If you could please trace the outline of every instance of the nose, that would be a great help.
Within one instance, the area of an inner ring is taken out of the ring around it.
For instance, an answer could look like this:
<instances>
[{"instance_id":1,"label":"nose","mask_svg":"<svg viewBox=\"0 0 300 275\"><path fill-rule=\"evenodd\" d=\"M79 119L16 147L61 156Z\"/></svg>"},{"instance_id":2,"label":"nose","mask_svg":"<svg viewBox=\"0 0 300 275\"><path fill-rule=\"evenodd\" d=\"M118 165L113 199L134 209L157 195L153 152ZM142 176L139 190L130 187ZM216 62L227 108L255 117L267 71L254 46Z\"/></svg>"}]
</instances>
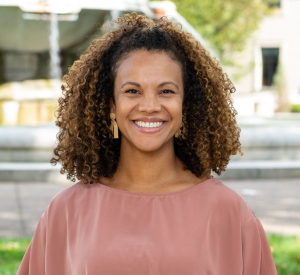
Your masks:
<instances>
[{"instance_id":1,"label":"nose","mask_svg":"<svg viewBox=\"0 0 300 275\"><path fill-rule=\"evenodd\" d=\"M161 110L161 105L159 101L156 97L155 95L147 95L149 96L144 96L141 100L140 104L139 105L139 111L142 112L152 113L155 112L160 112Z\"/></svg>"}]
</instances>

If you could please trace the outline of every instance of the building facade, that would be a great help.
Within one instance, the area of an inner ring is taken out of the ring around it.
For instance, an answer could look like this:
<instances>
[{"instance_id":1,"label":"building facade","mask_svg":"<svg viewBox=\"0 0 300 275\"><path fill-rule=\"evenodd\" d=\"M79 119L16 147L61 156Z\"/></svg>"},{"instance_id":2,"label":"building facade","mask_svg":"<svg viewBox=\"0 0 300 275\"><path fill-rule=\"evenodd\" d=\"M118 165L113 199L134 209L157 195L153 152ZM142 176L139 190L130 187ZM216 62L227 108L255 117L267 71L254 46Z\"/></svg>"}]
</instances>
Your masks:
<instances>
[{"instance_id":1,"label":"building facade","mask_svg":"<svg viewBox=\"0 0 300 275\"><path fill-rule=\"evenodd\" d=\"M300 0L282 0L278 2L278 7L272 16L266 16L261 23L259 28L249 40L246 49L241 53L236 53L233 58L244 65L242 71L243 76L233 82L237 90L234 96L235 106L239 114L243 116L257 115L268 116L273 116L275 112L288 112L290 104L300 104L300 18L299 14L300 10ZM229 74L233 73L233 69L228 69Z\"/></svg>"}]
</instances>

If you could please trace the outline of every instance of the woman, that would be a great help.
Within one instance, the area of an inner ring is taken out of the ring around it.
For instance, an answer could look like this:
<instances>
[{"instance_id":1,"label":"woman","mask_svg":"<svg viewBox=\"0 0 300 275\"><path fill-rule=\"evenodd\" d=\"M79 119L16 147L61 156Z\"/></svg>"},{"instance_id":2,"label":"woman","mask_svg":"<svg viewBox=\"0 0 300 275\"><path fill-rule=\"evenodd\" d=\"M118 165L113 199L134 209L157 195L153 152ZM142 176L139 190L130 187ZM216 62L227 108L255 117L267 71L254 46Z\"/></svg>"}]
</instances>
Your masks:
<instances>
[{"instance_id":1,"label":"woman","mask_svg":"<svg viewBox=\"0 0 300 275\"><path fill-rule=\"evenodd\" d=\"M59 101L57 125L61 128L58 138L59 143L54 151L57 158L52 158L52 163L61 162L63 173L67 173L69 179L81 181L54 196L39 222L36 231L20 266L17 274L98 274L113 275L151 274L274 275L276 271L269 245L262 225L241 196L210 175L212 171L220 175L225 169L231 155L240 152L239 132L230 95L236 90L217 62L190 34L183 31L165 17L156 22L134 13L118 19L119 27L94 40L90 46L64 77L63 96Z\"/></svg>"}]
</instances>

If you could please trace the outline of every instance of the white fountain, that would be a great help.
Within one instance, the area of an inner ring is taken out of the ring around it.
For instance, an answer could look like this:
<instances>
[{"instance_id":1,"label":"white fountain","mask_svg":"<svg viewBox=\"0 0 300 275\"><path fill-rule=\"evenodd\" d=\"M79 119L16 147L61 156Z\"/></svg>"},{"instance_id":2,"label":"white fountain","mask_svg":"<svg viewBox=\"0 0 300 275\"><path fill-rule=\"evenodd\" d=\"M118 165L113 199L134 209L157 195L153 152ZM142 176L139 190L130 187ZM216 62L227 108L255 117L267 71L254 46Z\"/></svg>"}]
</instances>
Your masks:
<instances>
[{"instance_id":1,"label":"white fountain","mask_svg":"<svg viewBox=\"0 0 300 275\"><path fill-rule=\"evenodd\" d=\"M61 70L60 63L61 59L60 58L59 37L58 17L57 13L51 13L50 30L50 78L52 79L56 79L60 80L62 76L62 72Z\"/></svg>"}]
</instances>

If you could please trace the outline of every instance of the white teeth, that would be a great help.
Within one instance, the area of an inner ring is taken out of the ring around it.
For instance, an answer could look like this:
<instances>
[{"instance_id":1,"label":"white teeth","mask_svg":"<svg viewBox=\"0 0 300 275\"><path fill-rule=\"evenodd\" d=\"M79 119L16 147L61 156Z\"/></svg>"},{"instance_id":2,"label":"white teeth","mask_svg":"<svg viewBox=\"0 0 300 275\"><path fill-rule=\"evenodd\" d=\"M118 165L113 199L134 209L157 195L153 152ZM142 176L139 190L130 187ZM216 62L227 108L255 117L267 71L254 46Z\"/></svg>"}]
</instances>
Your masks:
<instances>
[{"instance_id":1,"label":"white teeth","mask_svg":"<svg viewBox=\"0 0 300 275\"><path fill-rule=\"evenodd\" d=\"M138 127L149 128L154 128L159 127L164 123L162 122L150 122L152 123L146 122L147 123L140 121L134 121L136 125L140 126Z\"/></svg>"}]
</instances>

